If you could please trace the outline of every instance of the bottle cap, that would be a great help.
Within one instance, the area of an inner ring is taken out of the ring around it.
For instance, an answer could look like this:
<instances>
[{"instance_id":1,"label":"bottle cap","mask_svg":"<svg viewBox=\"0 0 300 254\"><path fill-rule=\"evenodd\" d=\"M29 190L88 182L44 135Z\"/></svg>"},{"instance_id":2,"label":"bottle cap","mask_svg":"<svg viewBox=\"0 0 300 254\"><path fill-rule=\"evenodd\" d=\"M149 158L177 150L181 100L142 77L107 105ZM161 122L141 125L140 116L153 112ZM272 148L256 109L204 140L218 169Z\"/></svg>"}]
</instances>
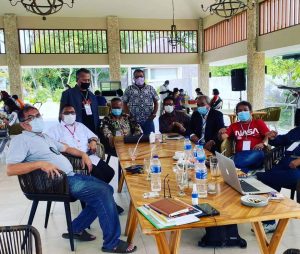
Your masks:
<instances>
[{"instance_id":1,"label":"bottle cap","mask_svg":"<svg viewBox=\"0 0 300 254\"><path fill-rule=\"evenodd\" d=\"M154 155L153 158L159 158L158 155Z\"/></svg>"}]
</instances>

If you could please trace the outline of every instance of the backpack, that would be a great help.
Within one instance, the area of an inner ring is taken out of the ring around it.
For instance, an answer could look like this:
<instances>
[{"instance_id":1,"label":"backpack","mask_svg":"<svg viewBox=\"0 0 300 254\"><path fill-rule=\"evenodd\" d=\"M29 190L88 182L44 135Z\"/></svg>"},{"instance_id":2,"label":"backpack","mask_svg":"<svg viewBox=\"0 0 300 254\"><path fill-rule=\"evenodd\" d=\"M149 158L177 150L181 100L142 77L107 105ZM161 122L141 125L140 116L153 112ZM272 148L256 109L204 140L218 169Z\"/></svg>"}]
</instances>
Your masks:
<instances>
[{"instance_id":1,"label":"backpack","mask_svg":"<svg viewBox=\"0 0 300 254\"><path fill-rule=\"evenodd\" d=\"M198 242L198 246L203 247L217 247L234 246L238 246L241 248L246 248L247 246L247 241L240 237L236 223L232 225L220 226L215 227L211 227L205 228L206 232L202 239Z\"/></svg>"}]
</instances>

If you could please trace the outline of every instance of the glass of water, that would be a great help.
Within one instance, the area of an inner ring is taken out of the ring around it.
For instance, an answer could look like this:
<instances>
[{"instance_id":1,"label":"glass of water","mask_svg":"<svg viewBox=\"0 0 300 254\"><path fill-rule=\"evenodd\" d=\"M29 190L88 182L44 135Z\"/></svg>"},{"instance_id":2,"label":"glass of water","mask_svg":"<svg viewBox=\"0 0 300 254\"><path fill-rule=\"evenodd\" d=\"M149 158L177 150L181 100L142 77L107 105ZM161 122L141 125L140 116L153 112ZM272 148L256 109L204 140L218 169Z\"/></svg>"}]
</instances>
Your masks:
<instances>
[{"instance_id":1,"label":"glass of water","mask_svg":"<svg viewBox=\"0 0 300 254\"><path fill-rule=\"evenodd\" d=\"M150 165L150 159L148 158L144 158L144 168L145 172L147 175L146 180L150 181L151 180L151 176L150 172L151 174Z\"/></svg>"},{"instance_id":2,"label":"glass of water","mask_svg":"<svg viewBox=\"0 0 300 254\"><path fill-rule=\"evenodd\" d=\"M213 179L217 179L220 175L220 171L217 158L216 156L212 156L211 158L210 156L210 170L211 176Z\"/></svg>"},{"instance_id":3,"label":"glass of water","mask_svg":"<svg viewBox=\"0 0 300 254\"><path fill-rule=\"evenodd\" d=\"M178 169L176 172L176 178L177 184L179 189L178 196L183 197L181 196L185 196L184 187L185 189L188 185L188 175L186 171L181 169Z\"/></svg>"},{"instance_id":4,"label":"glass of water","mask_svg":"<svg viewBox=\"0 0 300 254\"><path fill-rule=\"evenodd\" d=\"M132 163L132 165L135 165L136 154L137 150L136 152L135 148L129 148L128 153L129 151L129 155L131 159Z\"/></svg>"}]
</instances>

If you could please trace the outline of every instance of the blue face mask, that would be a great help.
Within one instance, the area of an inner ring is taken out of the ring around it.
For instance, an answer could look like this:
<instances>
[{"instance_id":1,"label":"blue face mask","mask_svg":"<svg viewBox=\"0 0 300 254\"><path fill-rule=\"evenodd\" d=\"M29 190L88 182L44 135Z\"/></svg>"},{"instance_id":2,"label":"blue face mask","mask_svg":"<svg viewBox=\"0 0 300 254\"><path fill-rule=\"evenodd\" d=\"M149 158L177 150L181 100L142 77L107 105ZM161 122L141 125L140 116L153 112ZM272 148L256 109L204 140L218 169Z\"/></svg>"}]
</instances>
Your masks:
<instances>
[{"instance_id":1,"label":"blue face mask","mask_svg":"<svg viewBox=\"0 0 300 254\"><path fill-rule=\"evenodd\" d=\"M238 115L238 119L243 122L245 122L249 120L250 120L251 116L250 111L243 111L241 112L240 112L236 115Z\"/></svg>"},{"instance_id":2,"label":"blue face mask","mask_svg":"<svg viewBox=\"0 0 300 254\"><path fill-rule=\"evenodd\" d=\"M122 109L114 108L112 110L112 114L116 116L120 116L122 113Z\"/></svg>"},{"instance_id":3,"label":"blue face mask","mask_svg":"<svg viewBox=\"0 0 300 254\"><path fill-rule=\"evenodd\" d=\"M39 133L41 133L43 131L44 127L44 122L42 117L39 117L34 119L29 123L32 129L32 132Z\"/></svg>"},{"instance_id":4,"label":"blue face mask","mask_svg":"<svg viewBox=\"0 0 300 254\"><path fill-rule=\"evenodd\" d=\"M208 111L208 108L204 106L202 107L197 107L197 111L202 115L206 115Z\"/></svg>"}]
</instances>

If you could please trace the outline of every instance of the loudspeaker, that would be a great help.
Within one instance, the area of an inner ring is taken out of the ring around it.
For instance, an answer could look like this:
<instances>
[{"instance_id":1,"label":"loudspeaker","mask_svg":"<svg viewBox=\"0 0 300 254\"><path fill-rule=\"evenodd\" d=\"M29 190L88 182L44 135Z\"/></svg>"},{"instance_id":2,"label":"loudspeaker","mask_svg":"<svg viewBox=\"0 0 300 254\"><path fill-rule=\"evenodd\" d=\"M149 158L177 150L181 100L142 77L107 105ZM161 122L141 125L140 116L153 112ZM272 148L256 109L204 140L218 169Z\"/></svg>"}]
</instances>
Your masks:
<instances>
[{"instance_id":1,"label":"loudspeaker","mask_svg":"<svg viewBox=\"0 0 300 254\"><path fill-rule=\"evenodd\" d=\"M209 72L209 78L213 77L212 76L211 72Z\"/></svg>"},{"instance_id":2,"label":"loudspeaker","mask_svg":"<svg viewBox=\"0 0 300 254\"><path fill-rule=\"evenodd\" d=\"M231 77L232 91L245 91L246 89L246 82L245 73L245 69L234 69L232 70L231 71Z\"/></svg>"}]
</instances>

